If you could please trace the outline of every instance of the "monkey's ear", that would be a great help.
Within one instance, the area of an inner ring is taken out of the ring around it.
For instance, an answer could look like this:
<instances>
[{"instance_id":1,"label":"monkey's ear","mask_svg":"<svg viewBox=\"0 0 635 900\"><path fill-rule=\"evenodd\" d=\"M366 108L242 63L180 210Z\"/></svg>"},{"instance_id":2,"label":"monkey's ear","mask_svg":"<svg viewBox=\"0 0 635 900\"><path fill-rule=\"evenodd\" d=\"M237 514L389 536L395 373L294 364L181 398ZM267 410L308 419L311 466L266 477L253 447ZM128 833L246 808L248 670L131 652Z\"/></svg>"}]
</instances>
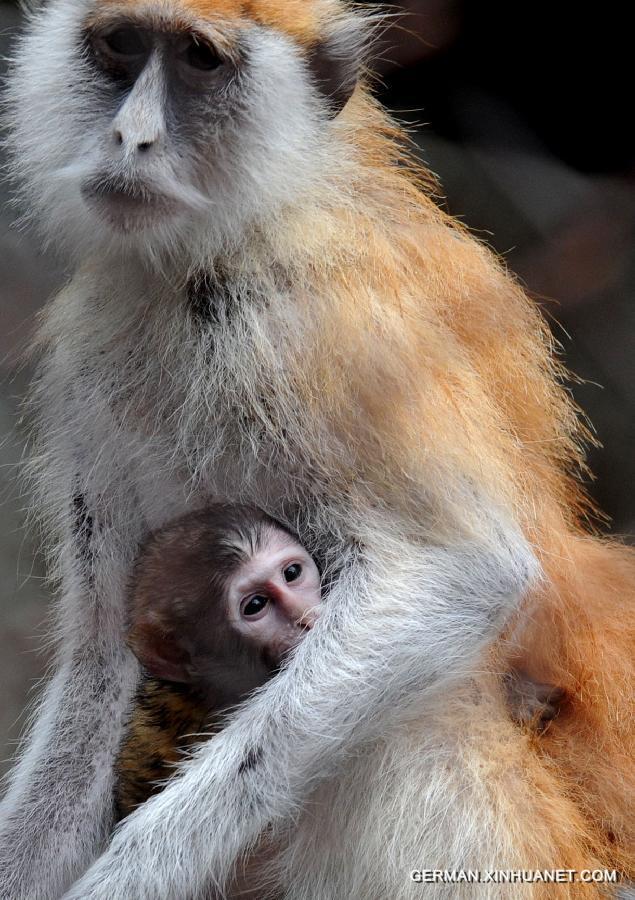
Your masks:
<instances>
[{"instance_id":1,"label":"monkey's ear","mask_svg":"<svg viewBox=\"0 0 635 900\"><path fill-rule=\"evenodd\" d=\"M363 53L367 33L365 21L357 15L349 14L341 17L322 39L309 48L308 55L309 68L321 93L327 98L333 116L338 115L353 94L359 78L362 65Z\"/></svg>"},{"instance_id":2,"label":"monkey's ear","mask_svg":"<svg viewBox=\"0 0 635 900\"><path fill-rule=\"evenodd\" d=\"M190 654L179 642L173 632L165 631L158 622L145 620L136 623L129 633L128 640L129 645L143 666L150 675L169 681L180 682L186 682L190 680Z\"/></svg>"}]
</instances>

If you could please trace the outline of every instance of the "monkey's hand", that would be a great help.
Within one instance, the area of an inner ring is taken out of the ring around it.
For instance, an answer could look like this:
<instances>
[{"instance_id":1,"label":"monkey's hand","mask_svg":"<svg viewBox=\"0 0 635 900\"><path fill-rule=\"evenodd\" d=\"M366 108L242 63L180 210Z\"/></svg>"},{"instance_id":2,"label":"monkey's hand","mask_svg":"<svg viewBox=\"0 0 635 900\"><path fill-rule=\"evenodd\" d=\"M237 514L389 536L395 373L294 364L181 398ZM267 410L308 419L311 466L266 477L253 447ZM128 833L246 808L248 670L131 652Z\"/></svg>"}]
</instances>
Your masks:
<instances>
[{"instance_id":1,"label":"monkey's hand","mask_svg":"<svg viewBox=\"0 0 635 900\"><path fill-rule=\"evenodd\" d=\"M518 604L536 570L531 552L522 539L502 543L494 549L470 544L451 548L404 548L403 541L395 542L392 553L384 534L381 549L351 561L332 590L319 621L278 676L245 703L223 731L202 746L165 790L134 812L117 831L108 850L66 896L66 900L158 900L196 896L205 884L222 890L238 857L253 846L263 829L295 815L314 786L337 771L337 767L362 742L376 739L415 698L472 673L481 663L482 653Z\"/></svg>"},{"instance_id":2,"label":"monkey's hand","mask_svg":"<svg viewBox=\"0 0 635 900\"><path fill-rule=\"evenodd\" d=\"M265 804L255 782L266 776L258 768L254 755L254 772L249 771L252 760L240 756L245 750L235 734L220 735L209 742L181 775L174 779L163 792L147 801L125 820L115 834L108 850L65 896L66 900L131 900L154 900L198 896L200 887L217 885L219 896L224 896L222 888L231 875L233 864L241 852L256 842L268 816L275 815L275 797L268 797L272 804ZM257 799L253 809L249 811L251 798ZM195 800L202 786L204 795Z\"/></svg>"}]
</instances>

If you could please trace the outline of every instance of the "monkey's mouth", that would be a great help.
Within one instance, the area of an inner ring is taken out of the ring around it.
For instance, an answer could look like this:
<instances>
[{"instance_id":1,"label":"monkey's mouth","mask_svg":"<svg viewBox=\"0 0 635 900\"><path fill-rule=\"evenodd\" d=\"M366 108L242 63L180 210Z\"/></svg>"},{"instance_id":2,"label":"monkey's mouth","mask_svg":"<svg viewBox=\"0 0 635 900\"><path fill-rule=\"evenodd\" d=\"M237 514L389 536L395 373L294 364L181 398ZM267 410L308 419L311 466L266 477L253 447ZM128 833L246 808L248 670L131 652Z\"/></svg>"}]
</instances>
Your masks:
<instances>
[{"instance_id":1,"label":"monkey's mouth","mask_svg":"<svg viewBox=\"0 0 635 900\"><path fill-rule=\"evenodd\" d=\"M175 204L168 198L152 189L144 183L130 181L114 176L109 177L97 176L86 180L81 187L81 193L84 201L116 229L126 231L139 230L153 225L173 212Z\"/></svg>"}]
</instances>

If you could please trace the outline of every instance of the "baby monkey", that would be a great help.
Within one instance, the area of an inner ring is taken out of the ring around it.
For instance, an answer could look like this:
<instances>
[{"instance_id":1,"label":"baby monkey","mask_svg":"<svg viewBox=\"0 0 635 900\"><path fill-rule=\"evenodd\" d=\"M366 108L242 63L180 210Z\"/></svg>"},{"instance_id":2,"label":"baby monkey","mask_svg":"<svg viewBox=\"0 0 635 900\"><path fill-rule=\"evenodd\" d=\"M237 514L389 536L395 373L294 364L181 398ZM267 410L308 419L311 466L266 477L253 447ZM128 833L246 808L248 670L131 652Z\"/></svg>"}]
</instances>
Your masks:
<instances>
[{"instance_id":1,"label":"baby monkey","mask_svg":"<svg viewBox=\"0 0 635 900\"><path fill-rule=\"evenodd\" d=\"M118 757L116 803L118 818L122 818L160 789L186 751L222 726L223 714L276 674L288 653L299 643L315 621L321 599L320 576L316 564L295 535L256 508L239 505L215 504L201 511L189 514L151 535L142 548L135 565L130 595L128 643L148 675L142 682L136 698L130 725Z\"/></svg>"},{"instance_id":2,"label":"baby monkey","mask_svg":"<svg viewBox=\"0 0 635 900\"><path fill-rule=\"evenodd\" d=\"M216 504L183 517L150 536L142 548L135 565L130 596L128 643L147 673L137 693L130 725L118 757L115 799L118 819L123 818L162 787L186 752L222 726L224 714L273 676L316 621L321 600L320 576L316 564L294 534L256 508L240 505ZM512 670L503 678L511 719L540 733L558 713L564 692L550 685L540 684L519 670Z\"/></svg>"}]
</instances>

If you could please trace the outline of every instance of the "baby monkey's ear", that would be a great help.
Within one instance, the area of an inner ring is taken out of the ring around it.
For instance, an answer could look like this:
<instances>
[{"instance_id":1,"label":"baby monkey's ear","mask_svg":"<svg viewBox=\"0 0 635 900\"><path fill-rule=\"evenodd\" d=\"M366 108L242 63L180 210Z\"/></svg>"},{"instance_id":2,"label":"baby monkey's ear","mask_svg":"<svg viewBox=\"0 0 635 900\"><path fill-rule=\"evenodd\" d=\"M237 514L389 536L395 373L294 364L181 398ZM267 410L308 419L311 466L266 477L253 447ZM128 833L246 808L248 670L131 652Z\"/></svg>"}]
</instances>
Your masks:
<instances>
[{"instance_id":1,"label":"baby monkey's ear","mask_svg":"<svg viewBox=\"0 0 635 900\"><path fill-rule=\"evenodd\" d=\"M369 25L361 16L349 13L340 16L328 26L328 30L321 39L308 49L309 67L319 89L328 101L331 113L334 117L344 108L354 91L361 73L365 47L368 41Z\"/></svg>"},{"instance_id":2,"label":"baby monkey's ear","mask_svg":"<svg viewBox=\"0 0 635 900\"><path fill-rule=\"evenodd\" d=\"M136 622L129 632L127 643L135 654L140 662L151 676L174 682L188 682L190 678L191 657L189 653L173 632L164 628L160 620L153 618L147 618Z\"/></svg>"}]
</instances>

